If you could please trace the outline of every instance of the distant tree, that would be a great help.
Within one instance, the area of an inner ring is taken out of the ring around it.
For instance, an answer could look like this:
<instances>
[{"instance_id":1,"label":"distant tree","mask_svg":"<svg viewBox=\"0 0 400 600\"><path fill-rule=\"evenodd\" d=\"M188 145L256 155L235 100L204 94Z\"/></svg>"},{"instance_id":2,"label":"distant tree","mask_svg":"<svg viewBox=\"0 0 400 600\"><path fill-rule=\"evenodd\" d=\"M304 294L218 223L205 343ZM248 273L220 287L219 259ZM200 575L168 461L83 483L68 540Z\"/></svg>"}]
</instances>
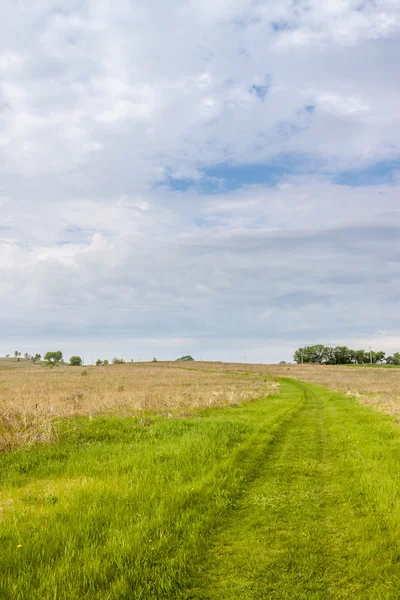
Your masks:
<instances>
[{"instance_id":1,"label":"distant tree","mask_svg":"<svg viewBox=\"0 0 400 600\"><path fill-rule=\"evenodd\" d=\"M39 362L41 358L41 354L37 353L31 358L34 365L38 360Z\"/></svg>"},{"instance_id":2,"label":"distant tree","mask_svg":"<svg viewBox=\"0 0 400 600\"><path fill-rule=\"evenodd\" d=\"M391 356L386 357L386 364L396 365L400 365L400 354L398 351Z\"/></svg>"},{"instance_id":3,"label":"distant tree","mask_svg":"<svg viewBox=\"0 0 400 600\"><path fill-rule=\"evenodd\" d=\"M109 363L109 362L106 358L103 362L104 365L108 365Z\"/></svg>"},{"instance_id":4,"label":"distant tree","mask_svg":"<svg viewBox=\"0 0 400 600\"><path fill-rule=\"evenodd\" d=\"M82 358L79 356L72 356L70 359L70 364L73 366L81 366L82 364Z\"/></svg>"},{"instance_id":5,"label":"distant tree","mask_svg":"<svg viewBox=\"0 0 400 600\"><path fill-rule=\"evenodd\" d=\"M339 365L342 364L350 364L351 362L351 357L349 348L345 346L339 346L333 349L333 355L335 359L335 363L333 363Z\"/></svg>"},{"instance_id":6,"label":"distant tree","mask_svg":"<svg viewBox=\"0 0 400 600\"><path fill-rule=\"evenodd\" d=\"M310 346L307 346L303 348L299 348L294 354L293 358L296 363L320 363L324 362L324 358L325 348L323 345L314 345Z\"/></svg>"},{"instance_id":7,"label":"distant tree","mask_svg":"<svg viewBox=\"0 0 400 600\"><path fill-rule=\"evenodd\" d=\"M354 350L344 346L331 347L320 345L314 345L297 349L294 354L294 361L297 363L313 363L333 365L363 364L370 363L381 363L385 361L385 352L381 351L376 351ZM400 353L396 353L386 359L386 364L400 364Z\"/></svg>"},{"instance_id":8,"label":"distant tree","mask_svg":"<svg viewBox=\"0 0 400 600\"><path fill-rule=\"evenodd\" d=\"M366 353L365 350L356 350L355 353L355 360L356 364L363 364L367 362L369 362L369 358Z\"/></svg>"},{"instance_id":9,"label":"distant tree","mask_svg":"<svg viewBox=\"0 0 400 600\"><path fill-rule=\"evenodd\" d=\"M193 357L189 355L185 355L187 356L182 356L181 358L175 359L178 361L194 361Z\"/></svg>"},{"instance_id":10,"label":"distant tree","mask_svg":"<svg viewBox=\"0 0 400 600\"><path fill-rule=\"evenodd\" d=\"M95 364L97 365L95 366L99 366L103 365L103 361L101 359L97 359Z\"/></svg>"},{"instance_id":11,"label":"distant tree","mask_svg":"<svg viewBox=\"0 0 400 600\"><path fill-rule=\"evenodd\" d=\"M25 353L24 356L25 359L28 360L32 357L28 354L30 353Z\"/></svg>"},{"instance_id":12,"label":"distant tree","mask_svg":"<svg viewBox=\"0 0 400 600\"><path fill-rule=\"evenodd\" d=\"M117 364L123 364L125 363L124 359L115 357L112 360L112 364L116 365Z\"/></svg>"},{"instance_id":13,"label":"distant tree","mask_svg":"<svg viewBox=\"0 0 400 600\"><path fill-rule=\"evenodd\" d=\"M45 354L44 359L49 364L53 366L57 365L57 364L62 360L63 356L61 351L50 351Z\"/></svg>"},{"instance_id":14,"label":"distant tree","mask_svg":"<svg viewBox=\"0 0 400 600\"><path fill-rule=\"evenodd\" d=\"M21 352L17 351L14 352L14 357L16 357L19 362L20 360Z\"/></svg>"},{"instance_id":15,"label":"distant tree","mask_svg":"<svg viewBox=\"0 0 400 600\"><path fill-rule=\"evenodd\" d=\"M284 361L280 361L279 364L282 365L286 365L287 363L287 362L283 360Z\"/></svg>"},{"instance_id":16,"label":"distant tree","mask_svg":"<svg viewBox=\"0 0 400 600\"><path fill-rule=\"evenodd\" d=\"M152 362L157 362L157 360L154 356Z\"/></svg>"}]
</instances>

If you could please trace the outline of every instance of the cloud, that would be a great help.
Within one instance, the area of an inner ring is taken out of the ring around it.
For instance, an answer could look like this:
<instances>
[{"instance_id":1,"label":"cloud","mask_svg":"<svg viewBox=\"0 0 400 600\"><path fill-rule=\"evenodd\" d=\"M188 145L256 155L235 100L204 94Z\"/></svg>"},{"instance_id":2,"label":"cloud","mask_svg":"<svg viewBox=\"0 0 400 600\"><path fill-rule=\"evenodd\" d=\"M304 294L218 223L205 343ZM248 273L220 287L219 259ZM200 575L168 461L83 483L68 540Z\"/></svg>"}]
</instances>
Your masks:
<instances>
[{"instance_id":1,"label":"cloud","mask_svg":"<svg viewBox=\"0 0 400 600\"><path fill-rule=\"evenodd\" d=\"M0 322L5 340L55 341L90 349L90 344L126 348L137 339L146 351L153 352L145 340L170 340L174 350L187 340L201 352L228 357L227 345L241 356L243 339L252 357L266 353L265 339L287 353L289 345L334 338L368 339L379 329L395 338L400 328L394 316L399 273L396 264L396 230L398 226L399 92L396 82L400 11L397 2L361 3L353 1L260 3L248 0L163 3L157 0L142 3L119 0L111 4L92 0L47 0L39 4L14 3L3 7L0 98L0 299L3 309Z\"/></svg>"}]
</instances>

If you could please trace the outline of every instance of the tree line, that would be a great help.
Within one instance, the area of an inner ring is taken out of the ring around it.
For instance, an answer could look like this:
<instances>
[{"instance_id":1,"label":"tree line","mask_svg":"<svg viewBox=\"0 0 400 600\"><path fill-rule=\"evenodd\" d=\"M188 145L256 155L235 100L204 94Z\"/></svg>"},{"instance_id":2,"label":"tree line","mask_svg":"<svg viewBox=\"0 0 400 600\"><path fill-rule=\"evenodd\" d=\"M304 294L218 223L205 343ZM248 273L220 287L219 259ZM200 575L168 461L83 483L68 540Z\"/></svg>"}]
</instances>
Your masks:
<instances>
[{"instance_id":1,"label":"tree line","mask_svg":"<svg viewBox=\"0 0 400 600\"><path fill-rule=\"evenodd\" d=\"M296 350L293 357L294 362L299 364L308 363L334 365L359 364L381 364L400 365L400 352L396 352L391 356L386 356L385 351L363 350L354 350L344 346L331 347L318 344L303 347Z\"/></svg>"},{"instance_id":2,"label":"tree line","mask_svg":"<svg viewBox=\"0 0 400 600\"><path fill-rule=\"evenodd\" d=\"M65 364L62 351L58 350L59 351L48 351L43 357L43 361L50 366L56 366L60 364ZM27 360L31 360L35 364L42 360L42 356L39 352L34 355L26 353L22 356ZM71 356L69 363L72 366L82 366L83 362L82 358L79 356ZM96 366L107 366L110 362L106 359L99 359L96 360ZM115 365L118 364L125 364L126 361L122 358L114 357L111 362ZM194 360L189 354L175 360L179 361L192 361ZM22 353L18 351L14 351L14 356L19 362ZM152 362L158 362L155 357ZM10 355L8 353L6 357L7 359ZM130 362L134 362L132 358Z\"/></svg>"}]
</instances>

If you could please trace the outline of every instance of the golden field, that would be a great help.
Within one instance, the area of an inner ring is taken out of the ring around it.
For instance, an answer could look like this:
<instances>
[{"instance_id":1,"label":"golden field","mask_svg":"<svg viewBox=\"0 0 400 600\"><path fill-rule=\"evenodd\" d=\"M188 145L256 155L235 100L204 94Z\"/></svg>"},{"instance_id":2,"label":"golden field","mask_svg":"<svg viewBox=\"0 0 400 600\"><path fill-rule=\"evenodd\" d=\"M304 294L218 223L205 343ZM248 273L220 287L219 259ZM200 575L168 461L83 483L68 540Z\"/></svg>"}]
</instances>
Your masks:
<instances>
[{"instance_id":1,"label":"golden field","mask_svg":"<svg viewBox=\"0 0 400 600\"><path fill-rule=\"evenodd\" d=\"M176 364L130 364L95 367L77 367L63 366L53 367L35 366L22 360L18 363L0 362L0 451L14 447L53 439L56 434L55 423L57 419L81 416L116 416L143 415L147 410L172 417L186 416L201 408L227 406L267 395L277 389L277 385L258 377L242 378L236 376L176 368Z\"/></svg>"}]
</instances>

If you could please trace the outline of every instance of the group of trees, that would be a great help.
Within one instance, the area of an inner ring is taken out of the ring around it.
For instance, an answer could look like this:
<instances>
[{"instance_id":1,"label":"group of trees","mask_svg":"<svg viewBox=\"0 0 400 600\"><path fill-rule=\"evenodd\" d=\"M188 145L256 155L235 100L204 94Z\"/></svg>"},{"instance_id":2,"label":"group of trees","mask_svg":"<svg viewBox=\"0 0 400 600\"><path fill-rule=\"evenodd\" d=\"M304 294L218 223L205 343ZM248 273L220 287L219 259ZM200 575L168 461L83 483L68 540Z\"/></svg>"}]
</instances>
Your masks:
<instances>
[{"instance_id":1,"label":"group of trees","mask_svg":"<svg viewBox=\"0 0 400 600\"><path fill-rule=\"evenodd\" d=\"M43 360L50 366L55 366L61 363L64 364L63 353L59 350L57 351L49 351L43 356ZM42 356L39 352L34 355L25 352L24 357L27 360L31 360L34 364L42 360ZM83 362L82 357L75 355L70 358L69 362L71 366L82 366ZM105 366L109 364L108 359L96 359L96 366ZM112 364L125 364L125 359L114 357L112 360ZM194 361L193 356L187 355L175 360L180 361ZM14 351L14 356L19 362L22 353L18 351ZM157 358L153 358L153 362L157 362ZM11 355L7 355L8 358ZM133 362L132 358L131 362Z\"/></svg>"},{"instance_id":2,"label":"group of trees","mask_svg":"<svg viewBox=\"0 0 400 600\"><path fill-rule=\"evenodd\" d=\"M97 359L95 364L97 365L95 366L105 366L109 364L109 361L107 359L101 360L103 359ZM115 359L118 360L120 359Z\"/></svg>"},{"instance_id":3,"label":"group of trees","mask_svg":"<svg viewBox=\"0 0 400 600\"><path fill-rule=\"evenodd\" d=\"M31 360L34 364L39 361L40 361L42 357L40 353L37 353L33 355L27 352L23 355L25 360ZM19 362L22 355L22 352L16 351L14 352L14 356ZM7 354L6 357L7 358L11 355Z\"/></svg>"},{"instance_id":4,"label":"group of trees","mask_svg":"<svg viewBox=\"0 0 400 600\"><path fill-rule=\"evenodd\" d=\"M396 352L391 356L386 357L386 353L382 351L364 350L354 350L344 346L331 347L322 345L311 345L296 350L293 358L296 363L300 364L305 363L326 364L331 365L381 363L400 365L400 353Z\"/></svg>"}]
</instances>

